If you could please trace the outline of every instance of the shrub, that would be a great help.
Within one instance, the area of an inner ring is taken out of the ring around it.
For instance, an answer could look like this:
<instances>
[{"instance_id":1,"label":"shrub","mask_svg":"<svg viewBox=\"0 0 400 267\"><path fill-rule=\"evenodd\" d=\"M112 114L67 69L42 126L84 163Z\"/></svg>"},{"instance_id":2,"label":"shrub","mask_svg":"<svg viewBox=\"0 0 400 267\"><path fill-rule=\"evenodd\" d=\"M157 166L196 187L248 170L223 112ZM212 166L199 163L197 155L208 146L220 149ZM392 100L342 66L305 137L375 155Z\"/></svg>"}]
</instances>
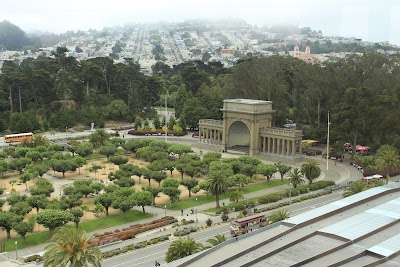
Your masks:
<instances>
[{"instance_id":1,"label":"shrub","mask_svg":"<svg viewBox=\"0 0 400 267\"><path fill-rule=\"evenodd\" d=\"M231 207L234 208L235 211L240 211L246 209L246 206L244 202L239 202L237 203L231 204Z\"/></svg>"},{"instance_id":2,"label":"shrub","mask_svg":"<svg viewBox=\"0 0 400 267\"><path fill-rule=\"evenodd\" d=\"M248 212L246 209L241 212L245 217L248 213Z\"/></svg>"},{"instance_id":3,"label":"shrub","mask_svg":"<svg viewBox=\"0 0 400 267\"><path fill-rule=\"evenodd\" d=\"M35 254L36 255L32 255L28 257L25 259L25 263L34 262L38 260L41 261L43 261L43 257L39 255Z\"/></svg>"},{"instance_id":4,"label":"shrub","mask_svg":"<svg viewBox=\"0 0 400 267\"><path fill-rule=\"evenodd\" d=\"M229 216L227 214L223 213L222 213L221 217L222 221L226 222L229 218Z\"/></svg>"},{"instance_id":5,"label":"shrub","mask_svg":"<svg viewBox=\"0 0 400 267\"><path fill-rule=\"evenodd\" d=\"M308 185L302 185L300 186L299 186L295 189L298 189L301 195L302 194L308 193Z\"/></svg>"},{"instance_id":6,"label":"shrub","mask_svg":"<svg viewBox=\"0 0 400 267\"><path fill-rule=\"evenodd\" d=\"M206 224L209 228L212 224L212 221L209 217L206 221Z\"/></svg>"},{"instance_id":7,"label":"shrub","mask_svg":"<svg viewBox=\"0 0 400 267\"><path fill-rule=\"evenodd\" d=\"M269 199L268 196L262 196L258 198L258 203L261 204L265 204L269 203Z\"/></svg>"}]
</instances>

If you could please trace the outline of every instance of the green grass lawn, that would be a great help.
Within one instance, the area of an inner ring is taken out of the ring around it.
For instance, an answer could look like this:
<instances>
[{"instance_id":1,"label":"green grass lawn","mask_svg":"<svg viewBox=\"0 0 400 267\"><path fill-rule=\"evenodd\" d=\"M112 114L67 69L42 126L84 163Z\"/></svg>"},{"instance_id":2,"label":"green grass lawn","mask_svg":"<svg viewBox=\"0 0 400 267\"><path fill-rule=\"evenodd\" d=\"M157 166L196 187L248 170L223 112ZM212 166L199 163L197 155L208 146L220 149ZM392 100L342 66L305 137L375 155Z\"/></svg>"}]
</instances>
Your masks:
<instances>
[{"instance_id":1,"label":"green grass lawn","mask_svg":"<svg viewBox=\"0 0 400 267\"><path fill-rule=\"evenodd\" d=\"M167 206L168 209L176 210L187 209L199 205L212 202L215 202L215 196L209 194L208 196L204 195L202 196L198 196L196 202L196 197L192 196L191 198L185 198L178 201L172 204L172 209L168 203ZM272 180L269 182L265 181L260 183L251 184L240 188L240 191L244 194L261 190L282 185L287 183L287 181ZM228 198L233 191L237 190L236 186L235 188L230 188L224 195L220 196L220 200Z\"/></svg>"},{"instance_id":2,"label":"green grass lawn","mask_svg":"<svg viewBox=\"0 0 400 267\"><path fill-rule=\"evenodd\" d=\"M140 211L133 210L126 214L126 219L124 219L123 214L114 215L94 220L81 223L79 227L87 232L94 232L94 231L123 224L140 220L151 217L153 216L150 214L145 214ZM43 232L35 233L27 236L25 245L23 243L21 237L9 239L10 240L0 240L0 244L5 244L6 251L14 251L16 248L15 241L19 242L18 243L18 249L22 249L41 244L48 242L50 239L48 230Z\"/></svg>"}]
</instances>

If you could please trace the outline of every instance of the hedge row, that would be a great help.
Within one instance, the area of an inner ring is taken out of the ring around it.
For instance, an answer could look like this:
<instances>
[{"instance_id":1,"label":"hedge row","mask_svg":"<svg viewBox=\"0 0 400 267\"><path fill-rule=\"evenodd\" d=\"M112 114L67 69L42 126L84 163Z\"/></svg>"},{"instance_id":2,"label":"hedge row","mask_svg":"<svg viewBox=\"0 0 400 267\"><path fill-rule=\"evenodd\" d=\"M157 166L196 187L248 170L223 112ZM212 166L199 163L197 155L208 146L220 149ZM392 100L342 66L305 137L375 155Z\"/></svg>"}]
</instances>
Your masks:
<instances>
[{"instance_id":1,"label":"hedge row","mask_svg":"<svg viewBox=\"0 0 400 267\"><path fill-rule=\"evenodd\" d=\"M151 230L171 224L177 222L177 219L171 216L167 216L160 219L154 220L148 223L131 225L130 227L120 230L118 229L113 232L106 232L102 234L95 234L94 237L89 240L89 244L100 245L104 245L119 241L121 241L134 238L137 234Z\"/></svg>"},{"instance_id":2,"label":"hedge row","mask_svg":"<svg viewBox=\"0 0 400 267\"><path fill-rule=\"evenodd\" d=\"M232 203L224 207L223 207L216 211L216 214L220 214L223 212L227 214L232 211L241 211L255 206L258 204L264 204L276 202L282 199L290 197L291 194L292 198L301 194L305 194L311 191L315 191L321 189L331 186L336 184L332 181L318 181L310 185L301 185L296 188L289 189L269 194L258 198L257 201L253 200L244 200L237 203Z\"/></svg>"},{"instance_id":3,"label":"hedge row","mask_svg":"<svg viewBox=\"0 0 400 267\"><path fill-rule=\"evenodd\" d=\"M193 232L195 232L198 230L194 227L189 227L191 228L185 228L181 230L178 230L173 233L173 236L179 237L182 236L187 235Z\"/></svg>"},{"instance_id":4,"label":"hedge row","mask_svg":"<svg viewBox=\"0 0 400 267\"><path fill-rule=\"evenodd\" d=\"M130 251L137 249L143 248L149 245L155 244L163 241L168 240L170 235L164 235L159 237L151 239L147 241L143 241L139 243L133 244L119 248L111 250L112 251L102 252L103 258L107 258L111 257Z\"/></svg>"}]
</instances>

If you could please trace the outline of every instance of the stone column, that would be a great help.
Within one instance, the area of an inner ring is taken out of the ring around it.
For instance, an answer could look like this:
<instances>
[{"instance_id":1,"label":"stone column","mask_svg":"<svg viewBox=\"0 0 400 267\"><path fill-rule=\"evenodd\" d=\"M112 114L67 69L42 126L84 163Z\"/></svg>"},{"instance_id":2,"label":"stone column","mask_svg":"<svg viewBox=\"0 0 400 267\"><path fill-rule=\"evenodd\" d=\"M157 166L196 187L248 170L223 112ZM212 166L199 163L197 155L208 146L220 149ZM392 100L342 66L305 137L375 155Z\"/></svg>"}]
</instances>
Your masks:
<instances>
[{"instance_id":1,"label":"stone column","mask_svg":"<svg viewBox=\"0 0 400 267\"><path fill-rule=\"evenodd\" d=\"M290 143L292 141L289 140L285 141L287 142L287 156L290 157L290 146L291 148Z\"/></svg>"},{"instance_id":2,"label":"stone column","mask_svg":"<svg viewBox=\"0 0 400 267\"><path fill-rule=\"evenodd\" d=\"M280 155L281 153L281 143L282 139L278 138L277 139L277 154Z\"/></svg>"},{"instance_id":3,"label":"stone column","mask_svg":"<svg viewBox=\"0 0 400 267\"><path fill-rule=\"evenodd\" d=\"M272 138L272 153L275 153L275 150L276 138Z\"/></svg>"},{"instance_id":4,"label":"stone column","mask_svg":"<svg viewBox=\"0 0 400 267\"><path fill-rule=\"evenodd\" d=\"M267 138L266 137L262 137L263 141L262 143L263 145L262 150L264 154L266 149L266 144Z\"/></svg>"},{"instance_id":5,"label":"stone column","mask_svg":"<svg viewBox=\"0 0 400 267\"><path fill-rule=\"evenodd\" d=\"M292 140L292 156L293 158L296 154L296 149L295 144L296 144L295 140Z\"/></svg>"}]
</instances>

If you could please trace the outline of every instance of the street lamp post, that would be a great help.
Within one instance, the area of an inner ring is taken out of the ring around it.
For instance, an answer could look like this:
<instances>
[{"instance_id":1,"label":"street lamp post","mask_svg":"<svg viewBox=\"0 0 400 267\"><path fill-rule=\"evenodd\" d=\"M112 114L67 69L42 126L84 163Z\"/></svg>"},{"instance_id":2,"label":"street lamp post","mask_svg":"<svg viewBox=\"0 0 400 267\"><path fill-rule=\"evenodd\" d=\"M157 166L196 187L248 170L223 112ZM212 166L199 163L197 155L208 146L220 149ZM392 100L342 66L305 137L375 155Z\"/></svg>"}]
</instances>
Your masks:
<instances>
[{"instance_id":1,"label":"street lamp post","mask_svg":"<svg viewBox=\"0 0 400 267\"><path fill-rule=\"evenodd\" d=\"M167 107L167 103L168 89L167 92L165 96L165 117L166 119L165 120L167 124L167 113L168 115ZM168 134L168 125L166 128L165 138L165 142L167 142Z\"/></svg>"},{"instance_id":2,"label":"street lamp post","mask_svg":"<svg viewBox=\"0 0 400 267\"><path fill-rule=\"evenodd\" d=\"M18 260L18 243L19 242L15 241L16 251L16 260Z\"/></svg>"},{"instance_id":3,"label":"street lamp post","mask_svg":"<svg viewBox=\"0 0 400 267\"><path fill-rule=\"evenodd\" d=\"M327 132L327 144L326 161L326 170L330 169L329 168L329 142L330 126L330 116L329 111L328 111Z\"/></svg>"},{"instance_id":4,"label":"street lamp post","mask_svg":"<svg viewBox=\"0 0 400 267\"><path fill-rule=\"evenodd\" d=\"M66 142L67 140L67 127L65 127L66 131L65 129L66 137Z\"/></svg>"},{"instance_id":5,"label":"street lamp post","mask_svg":"<svg viewBox=\"0 0 400 267\"><path fill-rule=\"evenodd\" d=\"M166 216L166 207L168 206L164 205L165 213L165 218Z\"/></svg>"},{"instance_id":6,"label":"street lamp post","mask_svg":"<svg viewBox=\"0 0 400 267\"><path fill-rule=\"evenodd\" d=\"M196 207L196 215L195 218L196 221L195 224L196 222L195 226L197 230L198 219L197 221L197 213L198 211ZM196 197L196 205L197 207L197 200L198 200Z\"/></svg>"}]
</instances>

